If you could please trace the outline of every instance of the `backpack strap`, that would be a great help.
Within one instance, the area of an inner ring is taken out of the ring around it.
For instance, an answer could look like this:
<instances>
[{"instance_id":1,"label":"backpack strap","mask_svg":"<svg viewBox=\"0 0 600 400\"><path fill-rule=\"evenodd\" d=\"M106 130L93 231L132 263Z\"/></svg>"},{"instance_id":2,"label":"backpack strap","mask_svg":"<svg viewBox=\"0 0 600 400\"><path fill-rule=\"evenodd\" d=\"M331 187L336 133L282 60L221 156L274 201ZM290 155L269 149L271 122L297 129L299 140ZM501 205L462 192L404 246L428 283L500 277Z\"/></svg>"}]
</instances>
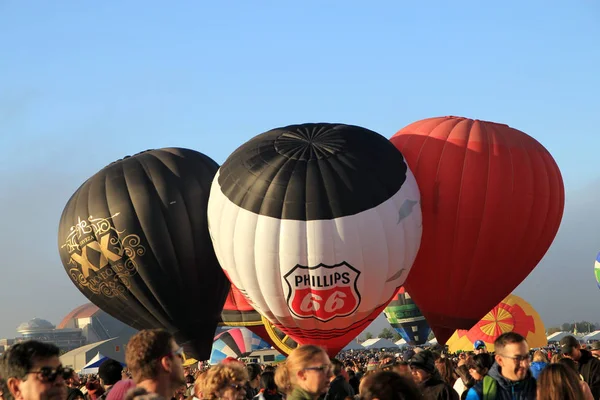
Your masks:
<instances>
[{"instance_id":1,"label":"backpack strap","mask_svg":"<svg viewBox=\"0 0 600 400\"><path fill-rule=\"evenodd\" d=\"M494 400L496 399L497 391L497 384L496 380L486 375L483 380L483 399L481 400Z\"/></svg>"}]
</instances>

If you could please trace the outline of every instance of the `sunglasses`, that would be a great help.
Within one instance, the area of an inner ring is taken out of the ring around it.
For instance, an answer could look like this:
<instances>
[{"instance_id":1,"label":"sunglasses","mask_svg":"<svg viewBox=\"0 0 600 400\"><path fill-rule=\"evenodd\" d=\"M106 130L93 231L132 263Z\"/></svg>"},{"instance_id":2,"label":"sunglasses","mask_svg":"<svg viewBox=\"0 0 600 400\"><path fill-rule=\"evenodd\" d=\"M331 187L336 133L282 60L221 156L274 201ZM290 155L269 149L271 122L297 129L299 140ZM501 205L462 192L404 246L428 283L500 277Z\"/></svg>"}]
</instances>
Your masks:
<instances>
[{"instance_id":1,"label":"sunglasses","mask_svg":"<svg viewBox=\"0 0 600 400\"><path fill-rule=\"evenodd\" d=\"M170 354L170 355L179 357L183 362L184 360L184 351L183 347L179 347L179 348Z\"/></svg>"},{"instance_id":2,"label":"sunglasses","mask_svg":"<svg viewBox=\"0 0 600 400\"><path fill-rule=\"evenodd\" d=\"M43 382L53 383L60 375L64 380L66 380L72 377L74 371L70 368L66 368L59 366L58 368L54 369L50 367L42 367L37 371L29 371L28 374L37 374L38 378Z\"/></svg>"}]
</instances>

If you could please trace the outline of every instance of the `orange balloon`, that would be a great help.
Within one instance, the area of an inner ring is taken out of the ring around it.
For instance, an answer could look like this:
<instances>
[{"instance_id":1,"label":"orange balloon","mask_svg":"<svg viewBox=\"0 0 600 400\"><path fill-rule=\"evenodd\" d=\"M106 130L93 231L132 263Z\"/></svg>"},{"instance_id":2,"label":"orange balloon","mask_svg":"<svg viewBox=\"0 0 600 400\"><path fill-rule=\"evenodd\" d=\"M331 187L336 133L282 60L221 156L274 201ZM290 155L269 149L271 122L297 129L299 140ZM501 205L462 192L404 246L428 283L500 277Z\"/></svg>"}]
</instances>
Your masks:
<instances>
[{"instance_id":1,"label":"orange balloon","mask_svg":"<svg viewBox=\"0 0 600 400\"><path fill-rule=\"evenodd\" d=\"M503 300L480 320L474 327L469 330L457 330L447 342L450 352L455 354L458 350L471 351L474 349L474 343L478 340L485 342L487 350L491 352L495 351L494 342L501 334L508 332L516 332L525 337L530 348L539 348L547 345L547 338L545 334L545 327L537 311L528 303L520 297L512 294Z\"/></svg>"}]
</instances>

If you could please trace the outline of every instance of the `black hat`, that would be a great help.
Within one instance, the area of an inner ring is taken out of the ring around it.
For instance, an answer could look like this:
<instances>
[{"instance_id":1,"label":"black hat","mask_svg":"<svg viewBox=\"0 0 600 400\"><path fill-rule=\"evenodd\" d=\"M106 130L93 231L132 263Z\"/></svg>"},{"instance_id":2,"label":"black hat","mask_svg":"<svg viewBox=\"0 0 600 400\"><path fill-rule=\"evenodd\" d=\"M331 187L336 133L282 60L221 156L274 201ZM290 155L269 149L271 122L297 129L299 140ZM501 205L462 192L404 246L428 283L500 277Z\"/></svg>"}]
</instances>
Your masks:
<instances>
[{"instance_id":1,"label":"black hat","mask_svg":"<svg viewBox=\"0 0 600 400\"><path fill-rule=\"evenodd\" d=\"M594 351L599 350L600 350L600 341L595 341L597 342L593 342L590 347L590 350Z\"/></svg>"},{"instance_id":2,"label":"black hat","mask_svg":"<svg viewBox=\"0 0 600 400\"><path fill-rule=\"evenodd\" d=\"M580 345L577 339L573 336L568 335L570 336L566 336L560 340L560 344L562 353L565 354L569 355L572 353L573 349L578 348Z\"/></svg>"},{"instance_id":3,"label":"black hat","mask_svg":"<svg viewBox=\"0 0 600 400\"><path fill-rule=\"evenodd\" d=\"M423 370L429 373L433 373L435 370L435 366L433 354L429 350L425 350L418 353L413 356L410 361L410 365Z\"/></svg>"}]
</instances>

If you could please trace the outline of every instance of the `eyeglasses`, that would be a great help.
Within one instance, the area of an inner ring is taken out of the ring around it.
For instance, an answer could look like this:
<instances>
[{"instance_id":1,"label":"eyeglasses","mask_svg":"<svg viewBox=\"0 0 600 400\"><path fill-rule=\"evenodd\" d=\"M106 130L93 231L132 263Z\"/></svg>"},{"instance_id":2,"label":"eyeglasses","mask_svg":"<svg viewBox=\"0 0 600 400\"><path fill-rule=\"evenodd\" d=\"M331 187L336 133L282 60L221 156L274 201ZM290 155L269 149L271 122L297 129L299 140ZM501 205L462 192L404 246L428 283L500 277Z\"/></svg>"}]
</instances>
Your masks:
<instances>
[{"instance_id":1,"label":"eyeglasses","mask_svg":"<svg viewBox=\"0 0 600 400\"><path fill-rule=\"evenodd\" d=\"M303 369L305 370L311 370L321 372L328 372L331 370L331 366L329 363L328 365L324 365L315 367L307 367Z\"/></svg>"},{"instance_id":2,"label":"eyeglasses","mask_svg":"<svg viewBox=\"0 0 600 400\"><path fill-rule=\"evenodd\" d=\"M58 376L62 376L65 381L73 376L73 370L70 368L66 368L59 366L58 368L54 369L50 367L42 367L37 371L30 371L26 374L37 374L39 378L42 382L46 382L51 383L55 381Z\"/></svg>"},{"instance_id":3,"label":"eyeglasses","mask_svg":"<svg viewBox=\"0 0 600 400\"><path fill-rule=\"evenodd\" d=\"M499 354L499 356L506 358L512 359L519 363L526 361L528 362L531 360L531 356L529 354L525 355L508 356Z\"/></svg>"}]
</instances>

